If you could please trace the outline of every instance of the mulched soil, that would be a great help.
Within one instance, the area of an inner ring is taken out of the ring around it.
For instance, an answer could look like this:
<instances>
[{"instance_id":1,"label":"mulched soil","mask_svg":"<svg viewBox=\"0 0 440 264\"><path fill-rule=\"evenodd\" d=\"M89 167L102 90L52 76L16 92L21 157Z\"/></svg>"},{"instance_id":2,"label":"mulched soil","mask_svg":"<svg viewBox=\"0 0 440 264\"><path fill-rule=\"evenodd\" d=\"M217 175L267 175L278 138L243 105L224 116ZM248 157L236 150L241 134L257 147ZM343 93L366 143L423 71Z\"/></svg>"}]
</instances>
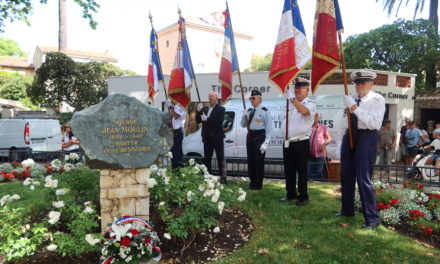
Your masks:
<instances>
[{"instance_id":1,"label":"mulched soil","mask_svg":"<svg viewBox=\"0 0 440 264\"><path fill-rule=\"evenodd\" d=\"M420 232L420 228L417 228L413 226L407 225L399 225L397 226L387 227L398 232L404 235L412 238L418 243L430 248L434 248L440 250L440 231L436 230L434 230L431 236L425 235Z\"/></svg>"},{"instance_id":2,"label":"mulched soil","mask_svg":"<svg viewBox=\"0 0 440 264\"><path fill-rule=\"evenodd\" d=\"M152 206L150 214L153 226L161 241L160 247L163 254L161 263L173 264L176 263L202 263L221 258L243 246L248 241L253 230L252 221L250 217L235 209L224 210L223 215L219 218L220 224L220 233L214 233L211 231L199 234L189 248L185 250L181 258L180 251L183 245L181 241L175 239L167 240L163 237L165 230L165 226ZM100 254L89 254L78 257L59 257L56 253L44 251L45 252L38 252L29 259L15 262L9 262L6 264L25 264L29 263L42 264L95 264L99 263ZM4 263L2 257L0 257L0 263Z\"/></svg>"}]
</instances>

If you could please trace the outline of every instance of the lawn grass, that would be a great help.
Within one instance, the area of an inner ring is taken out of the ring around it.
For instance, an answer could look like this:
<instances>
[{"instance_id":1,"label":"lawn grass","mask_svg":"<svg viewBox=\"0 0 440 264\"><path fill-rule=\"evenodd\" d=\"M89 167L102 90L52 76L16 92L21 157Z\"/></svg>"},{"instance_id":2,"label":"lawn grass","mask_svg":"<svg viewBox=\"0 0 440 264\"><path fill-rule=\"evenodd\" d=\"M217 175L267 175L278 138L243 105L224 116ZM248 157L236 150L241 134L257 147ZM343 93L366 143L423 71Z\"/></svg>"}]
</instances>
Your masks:
<instances>
[{"instance_id":1,"label":"lawn grass","mask_svg":"<svg viewBox=\"0 0 440 264\"><path fill-rule=\"evenodd\" d=\"M353 217L338 218L332 215L340 210L340 202L335 196L336 185L326 184L313 184L309 185L310 204L300 207L296 206L293 201L280 203L279 199L285 195L284 184L265 184L262 191L249 191L245 202L239 205L240 209L253 218L254 231L248 244L217 263L336 263L440 263L440 251L420 245L414 240L382 226L374 230L365 230L361 228L363 217L360 213Z\"/></svg>"},{"instance_id":2,"label":"lawn grass","mask_svg":"<svg viewBox=\"0 0 440 264\"><path fill-rule=\"evenodd\" d=\"M332 264L353 263L427 263L431 264L440 262L440 251L423 246L412 239L382 226L374 230L365 230L360 227L364 220L361 214L348 218L337 218L332 215L340 209L340 201L336 199L335 194L336 185L326 184L309 184L309 192L311 203L302 207L296 206L293 201L280 203L279 199L285 195L284 184L271 184L264 184L264 189L260 191L249 191L245 202L238 204L239 209L251 216L253 220L254 231L248 243L239 250L216 262L221 263L326 263ZM44 206L45 202L38 187L33 192L22 186L22 182L0 183L0 197L7 194L17 194L21 196L21 200L14 202L14 206L21 207L31 210L39 206ZM230 184L244 187L246 183L230 181Z\"/></svg>"}]
</instances>

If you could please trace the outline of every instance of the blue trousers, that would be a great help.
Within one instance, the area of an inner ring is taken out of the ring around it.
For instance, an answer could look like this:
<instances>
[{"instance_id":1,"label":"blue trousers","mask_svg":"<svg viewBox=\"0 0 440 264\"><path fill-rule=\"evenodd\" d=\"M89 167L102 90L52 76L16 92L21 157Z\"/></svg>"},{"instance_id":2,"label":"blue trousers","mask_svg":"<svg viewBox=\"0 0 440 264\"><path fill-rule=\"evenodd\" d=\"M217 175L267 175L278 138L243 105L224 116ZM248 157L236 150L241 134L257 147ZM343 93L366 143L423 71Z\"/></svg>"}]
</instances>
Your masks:
<instances>
[{"instance_id":1,"label":"blue trousers","mask_svg":"<svg viewBox=\"0 0 440 264\"><path fill-rule=\"evenodd\" d=\"M324 157L309 157L308 164L307 162L308 178L311 179L316 179L323 178L322 171L323 173L323 168L325 160Z\"/></svg>"},{"instance_id":2,"label":"blue trousers","mask_svg":"<svg viewBox=\"0 0 440 264\"><path fill-rule=\"evenodd\" d=\"M354 197L355 199L355 184L357 180L362 207L362 211L366 224L372 223L376 223L380 221L378 211L377 212L376 200L373 187L371 180L373 173L373 163L374 163L377 151L377 143L379 137L377 131L366 131L359 130L356 134L354 141L355 143L355 149L350 151L347 132L343 138L341 150L341 171L342 207L341 213L349 215L353 215L355 212Z\"/></svg>"}]
</instances>

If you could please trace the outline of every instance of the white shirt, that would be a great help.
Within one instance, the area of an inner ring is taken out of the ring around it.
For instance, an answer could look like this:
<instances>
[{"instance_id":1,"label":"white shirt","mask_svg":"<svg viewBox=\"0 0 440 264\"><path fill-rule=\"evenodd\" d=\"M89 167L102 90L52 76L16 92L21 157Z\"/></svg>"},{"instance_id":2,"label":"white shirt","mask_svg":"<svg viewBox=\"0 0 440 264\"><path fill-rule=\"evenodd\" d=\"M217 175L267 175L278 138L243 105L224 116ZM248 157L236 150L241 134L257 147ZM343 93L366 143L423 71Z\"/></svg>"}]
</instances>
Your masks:
<instances>
[{"instance_id":1,"label":"white shirt","mask_svg":"<svg viewBox=\"0 0 440 264\"><path fill-rule=\"evenodd\" d=\"M430 144L430 146L433 146L435 150L440 149L440 140L438 139L433 140Z\"/></svg>"},{"instance_id":2,"label":"white shirt","mask_svg":"<svg viewBox=\"0 0 440 264\"><path fill-rule=\"evenodd\" d=\"M66 147L62 149L66 151L70 151L74 150L79 149L79 145L78 144L74 144L72 145L71 145L67 147ZM63 143L69 143L70 139L64 131L63 139ZM72 140L76 140L78 139L74 136L72 136Z\"/></svg>"},{"instance_id":3,"label":"white shirt","mask_svg":"<svg viewBox=\"0 0 440 264\"><path fill-rule=\"evenodd\" d=\"M207 117L209 117L212 111L215 106L215 105L211 107L210 106L207 114Z\"/></svg>"},{"instance_id":4,"label":"white shirt","mask_svg":"<svg viewBox=\"0 0 440 264\"><path fill-rule=\"evenodd\" d=\"M186 115L185 111L180 105L176 104L174 107L174 111L180 116L178 119L172 118L172 122L173 128L174 130L179 129L184 126L183 125L185 120Z\"/></svg>"},{"instance_id":5,"label":"white shirt","mask_svg":"<svg viewBox=\"0 0 440 264\"><path fill-rule=\"evenodd\" d=\"M288 117L288 138L290 138L306 134L310 136L311 129L314 121L314 117L316 112L316 106L315 102L310 99L306 97L301 103L308 109L310 113L306 116L302 114L296 109L294 105L290 103L289 108L290 109ZM285 123L287 122L283 122L281 129L284 138L285 135L285 128L286 130Z\"/></svg>"},{"instance_id":6,"label":"white shirt","mask_svg":"<svg viewBox=\"0 0 440 264\"><path fill-rule=\"evenodd\" d=\"M356 110L352 114L356 115L358 119L358 129L363 129L378 130L381 128L384 115L385 111L385 101L383 96L373 91L369 91L364 97L360 98L360 103ZM342 129L348 129L348 124L345 114L342 123ZM356 100L359 96L356 94L351 96Z\"/></svg>"}]
</instances>

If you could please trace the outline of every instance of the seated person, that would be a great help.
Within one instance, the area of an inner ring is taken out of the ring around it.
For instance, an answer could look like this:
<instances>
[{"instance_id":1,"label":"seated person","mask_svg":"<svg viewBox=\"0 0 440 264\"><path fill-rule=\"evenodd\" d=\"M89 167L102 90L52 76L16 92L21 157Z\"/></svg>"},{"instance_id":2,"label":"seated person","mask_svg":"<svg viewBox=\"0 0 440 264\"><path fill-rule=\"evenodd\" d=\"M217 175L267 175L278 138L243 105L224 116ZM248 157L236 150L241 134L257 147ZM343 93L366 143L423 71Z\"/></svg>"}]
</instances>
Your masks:
<instances>
[{"instance_id":1,"label":"seated person","mask_svg":"<svg viewBox=\"0 0 440 264\"><path fill-rule=\"evenodd\" d=\"M436 129L433 134L435 138L429 145L424 146L424 149L434 148L435 151L433 155L426 160L425 165L433 165L438 169L435 171L436 175L439 175L440 167L440 129Z\"/></svg>"}]
</instances>

